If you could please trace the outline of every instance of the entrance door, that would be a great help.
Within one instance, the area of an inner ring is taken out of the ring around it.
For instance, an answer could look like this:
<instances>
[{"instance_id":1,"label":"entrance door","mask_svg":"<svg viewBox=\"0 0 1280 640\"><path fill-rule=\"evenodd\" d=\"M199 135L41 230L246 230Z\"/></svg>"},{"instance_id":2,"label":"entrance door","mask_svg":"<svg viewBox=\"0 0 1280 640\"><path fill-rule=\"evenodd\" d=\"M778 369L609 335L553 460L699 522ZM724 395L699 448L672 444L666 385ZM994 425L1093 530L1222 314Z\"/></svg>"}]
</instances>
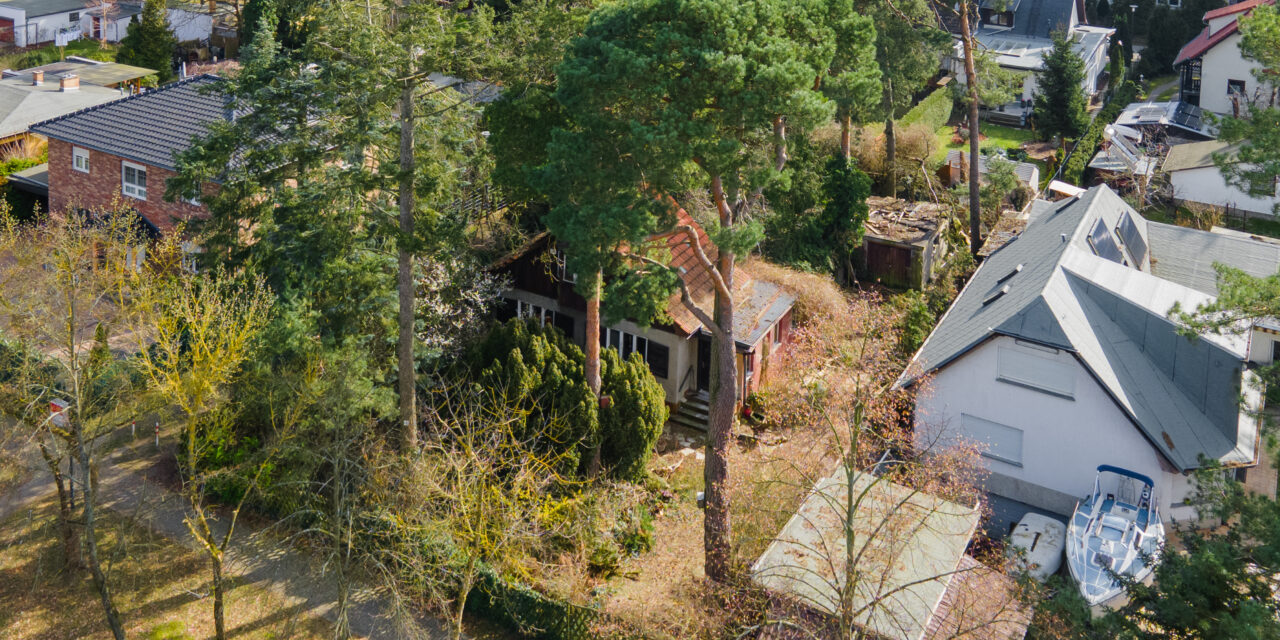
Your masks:
<instances>
[{"instance_id":1,"label":"entrance door","mask_svg":"<svg viewBox=\"0 0 1280 640\"><path fill-rule=\"evenodd\" d=\"M711 368L711 343L710 338L704 335L700 335L698 339L696 374L698 391L709 391Z\"/></svg>"}]
</instances>

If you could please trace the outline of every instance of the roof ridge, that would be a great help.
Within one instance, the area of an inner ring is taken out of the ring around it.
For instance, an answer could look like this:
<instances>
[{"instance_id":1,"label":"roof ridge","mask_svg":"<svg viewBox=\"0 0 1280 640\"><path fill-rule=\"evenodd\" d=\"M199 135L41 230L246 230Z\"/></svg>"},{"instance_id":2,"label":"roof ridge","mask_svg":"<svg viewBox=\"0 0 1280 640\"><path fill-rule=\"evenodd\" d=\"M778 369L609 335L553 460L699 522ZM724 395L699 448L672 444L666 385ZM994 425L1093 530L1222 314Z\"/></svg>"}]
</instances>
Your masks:
<instances>
[{"instance_id":1,"label":"roof ridge","mask_svg":"<svg viewBox=\"0 0 1280 640\"><path fill-rule=\"evenodd\" d=\"M193 83L198 80L216 81L223 79L215 74L205 73L173 82L158 88L145 92L132 94L118 100L114 100L35 123L31 125L31 129L37 127L62 121L72 117L106 108L110 106L120 105L132 100L172 90Z\"/></svg>"}]
</instances>

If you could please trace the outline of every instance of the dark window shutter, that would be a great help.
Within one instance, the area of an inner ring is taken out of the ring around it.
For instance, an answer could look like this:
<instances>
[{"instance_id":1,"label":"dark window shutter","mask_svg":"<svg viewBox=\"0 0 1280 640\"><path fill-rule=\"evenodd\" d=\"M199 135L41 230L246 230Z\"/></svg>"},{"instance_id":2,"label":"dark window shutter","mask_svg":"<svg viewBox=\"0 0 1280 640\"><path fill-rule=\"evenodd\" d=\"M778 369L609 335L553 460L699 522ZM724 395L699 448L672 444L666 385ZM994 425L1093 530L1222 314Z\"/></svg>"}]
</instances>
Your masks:
<instances>
[{"instance_id":1,"label":"dark window shutter","mask_svg":"<svg viewBox=\"0 0 1280 640\"><path fill-rule=\"evenodd\" d=\"M648 355L647 360L652 373L658 378L667 379L669 370L669 347L650 340L648 347Z\"/></svg>"}]
</instances>

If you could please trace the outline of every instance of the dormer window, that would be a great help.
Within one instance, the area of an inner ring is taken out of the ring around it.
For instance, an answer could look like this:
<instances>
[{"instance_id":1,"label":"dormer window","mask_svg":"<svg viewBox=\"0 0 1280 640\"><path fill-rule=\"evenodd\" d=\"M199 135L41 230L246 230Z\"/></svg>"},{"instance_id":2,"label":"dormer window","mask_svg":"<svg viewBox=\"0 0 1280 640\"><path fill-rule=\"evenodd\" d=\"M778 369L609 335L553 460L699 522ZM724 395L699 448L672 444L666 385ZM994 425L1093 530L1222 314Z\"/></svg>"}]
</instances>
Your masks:
<instances>
[{"instance_id":1,"label":"dormer window","mask_svg":"<svg viewBox=\"0 0 1280 640\"><path fill-rule=\"evenodd\" d=\"M992 13L990 19L992 24L999 26L1004 26L1009 27L1013 26L1013 15L1009 12L1001 12L997 13Z\"/></svg>"}]
</instances>

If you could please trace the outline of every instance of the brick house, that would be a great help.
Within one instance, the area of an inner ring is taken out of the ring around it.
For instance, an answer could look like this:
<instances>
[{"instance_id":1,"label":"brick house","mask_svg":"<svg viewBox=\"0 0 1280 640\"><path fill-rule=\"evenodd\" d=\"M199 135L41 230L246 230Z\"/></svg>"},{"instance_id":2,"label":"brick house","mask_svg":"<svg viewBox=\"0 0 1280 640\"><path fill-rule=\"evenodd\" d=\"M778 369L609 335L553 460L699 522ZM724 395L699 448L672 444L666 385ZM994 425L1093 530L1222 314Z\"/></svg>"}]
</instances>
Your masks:
<instances>
[{"instance_id":1,"label":"brick house","mask_svg":"<svg viewBox=\"0 0 1280 640\"><path fill-rule=\"evenodd\" d=\"M169 232L181 221L207 216L208 210L197 200L167 201L164 197L166 181L176 173L175 156L191 146L192 141L204 134L209 124L227 117L223 96L200 90L218 80L214 75L200 75L151 91L79 111L33 125L30 131L48 138L49 161L48 166L49 211L56 212L74 210L109 210L121 202L135 210L155 234ZM204 187L206 194L217 188L211 184Z\"/></svg>"},{"instance_id":2,"label":"brick house","mask_svg":"<svg viewBox=\"0 0 1280 640\"><path fill-rule=\"evenodd\" d=\"M639 351L665 392L667 405L678 408L671 414L671 422L706 430L707 398L711 375L711 340L709 331L683 306L677 293L668 302L668 319L645 328L627 320L602 327L599 338L602 347L614 349L625 357ZM534 318L544 325L553 324L581 347L585 342L585 301L574 289L576 279L564 269L564 255L545 231L491 266L492 271L508 276L511 286L503 292L498 317L503 320L518 316ZM735 315L739 398L747 398L766 379L775 357L790 340L795 297L774 283L754 278L744 268L734 269L734 291L738 306ZM686 273L703 274L688 279L691 296L705 309L715 294L711 278L699 264L684 235L674 232L665 236L674 267ZM716 250L703 228L683 210L677 211L679 224L693 226L710 258L715 261Z\"/></svg>"}]
</instances>

